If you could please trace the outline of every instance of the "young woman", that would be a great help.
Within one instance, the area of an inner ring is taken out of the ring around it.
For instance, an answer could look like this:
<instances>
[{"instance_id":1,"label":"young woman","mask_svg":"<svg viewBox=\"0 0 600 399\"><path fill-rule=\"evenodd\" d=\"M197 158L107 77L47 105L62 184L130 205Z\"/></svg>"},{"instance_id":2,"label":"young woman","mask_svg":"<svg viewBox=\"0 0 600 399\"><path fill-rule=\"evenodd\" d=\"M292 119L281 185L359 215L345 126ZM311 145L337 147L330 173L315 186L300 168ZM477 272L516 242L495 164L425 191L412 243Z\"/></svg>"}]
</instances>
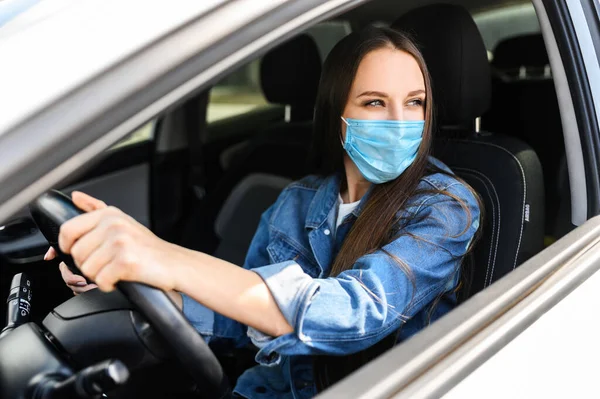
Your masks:
<instances>
[{"instance_id":1,"label":"young woman","mask_svg":"<svg viewBox=\"0 0 600 399\"><path fill-rule=\"evenodd\" d=\"M259 365L246 371L238 380L235 393L242 397L313 397L318 387L327 386L351 369L369 359L384 346L402 341L454 307L461 276L461 262L472 246L479 224L479 201L472 190L439 161L428 156L432 135L433 107L430 78L420 52L406 36L393 30L371 27L348 35L332 50L323 67L314 120L315 161L322 172L289 185L263 216L242 267L165 242L122 212L84 194L73 193L74 203L89 212L71 220L61 227L59 243L62 250L72 255L82 272L105 291L111 291L118 280L145 282L168 292L197 330L209 341L222 341L239 347L251 342L259 348L256 358ZM61 264L63 279L77 293L93 288ZM55 257L51 249L46 258Z\"/></svg>"}]
</instances>

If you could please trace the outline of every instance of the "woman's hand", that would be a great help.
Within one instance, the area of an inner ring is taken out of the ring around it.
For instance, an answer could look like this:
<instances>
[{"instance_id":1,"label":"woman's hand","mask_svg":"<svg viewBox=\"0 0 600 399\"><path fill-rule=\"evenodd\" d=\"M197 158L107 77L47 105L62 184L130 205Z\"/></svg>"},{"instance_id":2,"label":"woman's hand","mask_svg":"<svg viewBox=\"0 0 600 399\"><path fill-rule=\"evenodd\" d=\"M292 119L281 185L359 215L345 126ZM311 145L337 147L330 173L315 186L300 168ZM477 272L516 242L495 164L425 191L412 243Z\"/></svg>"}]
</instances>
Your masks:
<instances>
[{"instance_id":1,"label":"woman's hand","mask_svg":"<svg viewBox=\"0 0 600 399\"><path fill-rule=\"evenodd\" d=\"M169 268L170 263L176 265L178 252L177 247L158 238L153 233L117 208L107 206L101 201L80 192L74 192L72 198L75 205L88 213L76 217L63 224L59 234L59 246L63 252L72 256L77 266L85 276L94 281L102 291L112 291L116 283L121 280L142 282L167 291L173 290L176 286L173 269ZM71 287L84 280L70 273L66 266L61 266L61 272L66 283ZM93 288L85 285L85 290Z\"/></svg>"},{"instance_id":2,"label":"woman's hand","mask_svg":"<svg viewBox=\"0 0 600 399\"><path fill-rule=\"evenodd\" d=\"M84 277L75 274L70 271L65 263L61 262L59 265L59 269L64 282L71 289L75 295L85 292L92 289L97 288L97 284L88 284ZM50 247L50 248L44 256L44 260L49 260L54 259L57 255L54 248Z\"/></svg>"},{"instance_id":3,"label":"woman's hand","mask_svg":"<svg viewBox=\"0 0 600 399\"><path fill-rule=\"evenodd\" d=\"M277 336L292 332L293 328L286 320L265 283L258 274L209 255L176 246L158 238L149 230L121 211L83 193L74 192L72 198L75 205L87 212L68 221L61 226L59 236L59 247L65 253L71 255L79 269L85 276L94 281L102 291L112 291L117 282L123 280L144 283L166 291L178 307L182 307L182 297L178 292L186 293L200 303L219 313L271 335ZM68 274L62 274L66 282Z\"/></svg>"},{"instance_id":4,"label":"woman's hand","mask_svg":"<svg viewBox=\"0 0 600 399\"><path fill-rule=\"evenodd\" d=\"M75 295L97 288L97 284L88 284L85 278L82 276L72 273L64 262L59 263L59 269L64 282L72 290ZM87 196L82 198L85 200L80 203L79 207L86 212L90 212L96 210L106 208L107 206L104 202L96 199L93 201L87 201ZM44 256L44 260L48 261L56 258L57 254L54 249L51 246ZM74 194L79 196L80 193Z\"/></svg>"}]
</instances>

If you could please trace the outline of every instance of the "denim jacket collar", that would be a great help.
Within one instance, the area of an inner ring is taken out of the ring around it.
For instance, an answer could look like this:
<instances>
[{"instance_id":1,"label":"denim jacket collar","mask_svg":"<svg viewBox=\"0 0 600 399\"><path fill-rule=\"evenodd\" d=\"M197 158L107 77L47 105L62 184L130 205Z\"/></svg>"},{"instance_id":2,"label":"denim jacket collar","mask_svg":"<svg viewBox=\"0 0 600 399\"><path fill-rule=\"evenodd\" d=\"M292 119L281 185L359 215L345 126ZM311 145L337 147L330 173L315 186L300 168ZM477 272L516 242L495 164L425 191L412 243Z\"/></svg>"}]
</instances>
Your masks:
<instances>
[{"instance_id":1,"label":"denim jacket collar","mask_svg":"<svg viewBox=\"0 0 600 399\"><path fill-rule=\"evenodd\" d=\"M340 186L340 177L338 173L325 178L321 183L317 191L310 204L305 222L305 227L308 229L319 229L327 219L330 212L337 202Z\"/></svg>"},{"instance_id":2,"label":"denim jacket collar","mask_svg":"<svg viewBox=\"0 0 600 399\"><path fill-rule=\"evenodd\" d=\"M337 204L340 191L341 181L341 175L338 173L326 177L320 185L310 205L305 222L306 229L319 229L327 219L333 207ZM352 214L357 218L360 214L364 206L374 187L373 183L366 193L361 199L359 205L353 210Z\"/></svg>"}]
</instances>

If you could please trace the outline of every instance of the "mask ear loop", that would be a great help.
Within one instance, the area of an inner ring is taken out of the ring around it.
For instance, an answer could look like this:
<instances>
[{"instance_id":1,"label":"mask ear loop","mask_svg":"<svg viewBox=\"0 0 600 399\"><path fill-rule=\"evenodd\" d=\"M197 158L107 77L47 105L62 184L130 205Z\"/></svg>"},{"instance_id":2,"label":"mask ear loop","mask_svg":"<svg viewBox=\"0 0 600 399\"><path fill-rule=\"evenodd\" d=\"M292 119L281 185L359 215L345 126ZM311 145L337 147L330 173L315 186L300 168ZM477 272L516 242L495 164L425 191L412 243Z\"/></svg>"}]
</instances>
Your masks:
<instances>
[{"instance_id":1,"label":"mask ear loop","mask_svg":"<svg viewBox=\"0 0 600 399\"><path fill-rule=\"evenodd\" d=\"M340 130L340 141L343 149L344 148L345 150L345 144ZM347 120L342 116L341 115L341 118L346 124L348 128L349 124ZM347 132L346 134L348 134Z\"/></svg>"}]
</instances>

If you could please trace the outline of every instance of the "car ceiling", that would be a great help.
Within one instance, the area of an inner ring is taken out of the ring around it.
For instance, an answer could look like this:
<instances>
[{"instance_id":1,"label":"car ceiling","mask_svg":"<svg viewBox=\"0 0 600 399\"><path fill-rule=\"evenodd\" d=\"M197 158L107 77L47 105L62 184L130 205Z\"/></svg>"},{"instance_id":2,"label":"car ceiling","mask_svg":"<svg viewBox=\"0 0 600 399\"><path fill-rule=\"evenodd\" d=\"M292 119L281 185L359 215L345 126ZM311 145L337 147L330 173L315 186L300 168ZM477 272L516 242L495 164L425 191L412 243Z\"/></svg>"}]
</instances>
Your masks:
<instances>
[{"instance_id":1,"label":"car ceiling","mask_svg":"<svg viewBox=\"0 0 600 399\"><path fill-rule=\"evenodd\" d=\"M531 1L525 0L375 0L369 2L354 9L340 17L341 19L348 20L354 29L359 28L367 24L375 22L381 22L390 23L398 17L412 9L430 4L434 4L447 3L460 5L466 8L472 13L478 12L494 8L517 4L529 3Z\"/></svg>"}]
</instances>

